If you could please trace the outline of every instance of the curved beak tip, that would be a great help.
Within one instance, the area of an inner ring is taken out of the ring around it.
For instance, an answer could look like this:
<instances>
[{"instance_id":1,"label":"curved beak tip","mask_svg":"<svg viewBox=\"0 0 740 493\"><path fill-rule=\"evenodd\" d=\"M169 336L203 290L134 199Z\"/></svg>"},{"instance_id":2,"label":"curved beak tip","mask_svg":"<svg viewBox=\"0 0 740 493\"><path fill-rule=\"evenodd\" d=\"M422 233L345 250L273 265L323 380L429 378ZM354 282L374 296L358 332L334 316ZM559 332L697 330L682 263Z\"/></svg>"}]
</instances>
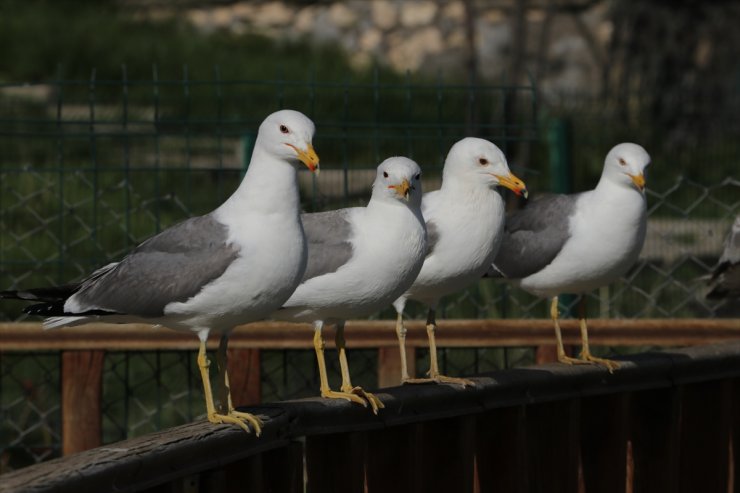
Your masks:
<instances>
[{"instance_id":1,"label":"curved beak tip","mask_svg":"<svg viewBox=\"0 0 740 493\"><path fill-rule=\"evenodd\" d=\"M641 191L644 191L646 183L645 179L644 174L640 173L641 174L633 175L628 175L637 188Z\"/></svg>"},{"instance_id":2,"label":"curved beak tip","mask_svg":"<svg viewBox=\"0 0 740 493\"><path fill-rule=\"evenodd\" d=\"M499 180L499 184L509 189L518 196L523 196L525 199L528 198L528 191L524 182L512 173L507 176L501 175L493 175Z\"/></svg>"},{"instance_id":3,"label":"curved beak tip","mask_svg":"<svg viewBox=\"0 0 740 493\"><path fill-rule=\"evenodd\" d=\"M291 145L296 152L298 159L306 165L309 170L313 173L317 175L319 174L319 158L313 147L311 143L309 143L306 149L300 149L296 147Z\"/></svg>"}]
</instances>

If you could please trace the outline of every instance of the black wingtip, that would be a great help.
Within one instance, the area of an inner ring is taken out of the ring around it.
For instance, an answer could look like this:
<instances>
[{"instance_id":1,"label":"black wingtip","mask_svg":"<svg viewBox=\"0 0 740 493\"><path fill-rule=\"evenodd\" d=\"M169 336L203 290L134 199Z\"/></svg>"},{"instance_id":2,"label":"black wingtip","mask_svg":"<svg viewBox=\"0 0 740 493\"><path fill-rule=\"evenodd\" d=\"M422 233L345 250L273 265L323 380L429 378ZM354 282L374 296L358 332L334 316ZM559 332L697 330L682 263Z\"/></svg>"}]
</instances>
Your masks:
<instances>
[{"instance_id":1,"label":"black wingtip","mask_svg":"<svg viewBox=\"0 0 740 493\"><path fill-rule=\"evenodd\" d=\"M65 300L73 294L79 288L79 284L65 284L67 285L39 288L34 288L22 290L12 290L0 291L0 299L15 299L28 301L45 302L51 303Z\"/></svg>"},{"instance_id":2,"label":"black wingtip","mask_svg":"<svg viewBox=\"0 0 740 493\"><path fill-rule=\"evenodd\" d=\"M63 303L39 303L37 304L31 305L24 308L23 312L30 315L35 315L47 317L52 316L60 316L64 315Z\"/></svg>"}]
</instances>

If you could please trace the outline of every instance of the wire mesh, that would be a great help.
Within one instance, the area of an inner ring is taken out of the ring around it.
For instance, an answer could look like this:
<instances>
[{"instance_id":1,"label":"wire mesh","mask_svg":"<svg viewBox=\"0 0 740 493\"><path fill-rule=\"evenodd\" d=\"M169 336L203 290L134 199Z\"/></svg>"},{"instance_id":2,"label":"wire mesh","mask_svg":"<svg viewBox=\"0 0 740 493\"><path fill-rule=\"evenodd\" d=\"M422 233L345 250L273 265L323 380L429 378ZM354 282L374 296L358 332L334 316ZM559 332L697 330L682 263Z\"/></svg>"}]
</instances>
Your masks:
<instances>
[{"instance_id":1,"label":"wire mesh","mask_svg":"<svg viewBox=\"0 0 740 493\"><path fill-rule=\"evenodd\" d=\"M304 210L314 211L364 203L378 162L390 155L408 155L424 167L424 190L438 188L444 156L452 143L465 135L477 135L496 142L511 158L510 163L533 191L548 189L556 177L543 168L550 150L541 135L535 87L470 86L408 80L403 84L333 82L235 81L193 79L185 71L181 80L160 80L155 69L151 80L107 80L63 81L27 86L0 85L0 272L0 286L5 289L56 284L78 279L104 263L121 257L139 242L182 219L214 209L235 188L245 168L258 125L265 115L280 108L292 107L309 114L318 126L314 144L323 161L320 181L303 172L299 177ZM648 194L649 214L648 239L639 261L621 281L588 295L589 314L601 317L676 317L721 315L728 302L704 300L700 278L710 272L720 252L725 233L740 210L740 185L730 165L698 177L678 151L651 142L642 142L653 155ZM106 355L103 385L103 443L107 443L203 417L203 398L193 352L111 352ZM59 455L59 354L1 354L0 397L0 464L5 470ZM546 316L546 303L502 282L483 280L469 289L447 298L437 313L443 335L445 318L510 318ZM261 388L264 401L317 395L318 379L313 350L265 350L261 352ZM440 350L441 370L449 375L461 375L533 363L532 348L458 348ZM578 142L573 154L582 160L572 168L584 171L573 178L576 190L594 186L609 146L625 138L612 134L591 138L595 127L610 128L610 112L601 112L597 125L592 114L573 133L590 137ZM376 386L378 370L375 350L351 350L352 334L347 333L353 382L369 389ZM736 162L738 146L725 143L712 148L714 162ZM0 321L24 320L21 303L3 303ZM340 381L334 351L326 352L332 384ZM416 361L418 375L428 367L428 352L421 350ZM424 318L424 307L409 303L409 317ZM564 297L563 309L567 313L577 300ZM396 315L390 308L375 317L392 319Z\"/></svg>"}]
</instances>

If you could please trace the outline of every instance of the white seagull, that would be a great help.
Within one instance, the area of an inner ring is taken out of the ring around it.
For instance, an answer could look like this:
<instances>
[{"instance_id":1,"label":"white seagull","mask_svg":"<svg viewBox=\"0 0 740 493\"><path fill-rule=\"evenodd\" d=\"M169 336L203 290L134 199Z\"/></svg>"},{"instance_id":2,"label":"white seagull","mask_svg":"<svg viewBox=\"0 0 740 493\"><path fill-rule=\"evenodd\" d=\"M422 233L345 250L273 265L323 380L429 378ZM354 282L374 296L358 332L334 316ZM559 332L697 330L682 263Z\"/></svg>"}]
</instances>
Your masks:
<instances>
[{"instance_id":1,"label":"white seagull","mask_svg":"<svg viewBox=\"0 0 740 493\"><path fill-rule=\"evenodd\" d=\"M618 362L595 357L590 353L587 331L584 294L614 281L627 272L637 259L644 243L647 220L644 171L650 162L650 155L638 144L623 143L613 147L606 157L601 177L595 189L571 195L547 195L532 201L524 208L507 215L504 238L497 256L488 274L489 277L504 277L535 296L552 297L550 312L556 331L558 360L565 363L593 363L605 365L610 371L618 367ZM579 359L568 357L564 351L558 319L558 295L564 293L580 294L579 313L582 342L582 351Z\"/></svg>"},{"instance_id":2,"label":"white seagull","mask_svg":"<svg viewBox=\"0 0 740 493\"><path fill-rule=\"evenodd\" d=\"M399 343L402 371L401 379L403 383L442 382L473 385L469 380L444 376L439 373L435 337L436 324L435 311L442 297L460 290L479 280L489 267L497 252L504 220L504 202L496 189L500 184L519 194L527 194L525 184L512 174L502 151L491 142L477 138L465 138L453 145L445 161L441 189L423 195L422 210L428 231L428 245L426 257L420 273L408 290L393 303L397 313L396 331ZM427 330L430 348L430 368L427 379L411 379L408 374L405 349L406 328L403 323L403 313L408 298L420 301L428 307Z\"/></svg>"},{"instance_id":3,"label":"white seagull","mask_svg":"<svg viewBox=\"0 0 740 493\"><path fill-rule=\"evenodd\" d=\"M273 314L273 318L286 321L314 323L314 342L320 375L321 395L326 398L344 399L366 405L368 401L375 413L383 405L377 397L351 384L345 351L344 324L346 319L369 316L387 306L410 286L421 269L426 249L426 231L420 208L421 194L420 167L413 161L403 157L391 157L379 165L370 200L366 207L359 207L301 215L308 242L308 265L301 284L281 309ZM342 384L339 393L329 388L323 351L324 347L322 328L325 323L337 325L336 339L342 375Z\"/></svg>"},{"instance_id":4,"label":"white seagull","mask_svg":"<svg viewBox=\"0 0 740 493\"><path fill-rule=\"evenodd\" d=\"M740 298L740 214L735 219L735 220L726 238L723 252L709 279L709 289L706 297L711 299L734 298Z\"/></svg>"},{"instance_id":5,"label":"white seagull","mask_svg":"<svg viewBox=\"0 0 740 493\"><path fill-rule=\"evenodd\" d=\"M296 172L297 163L302 162L312 171L318 172L319 160L312 146L314 123L298 111L284 110L269 115L261 124L247 172L239 187L227 201L209 214L188 219L146 240L120 261L102 267L80 282L59 287L1 292L0 296L41 302L27 308L25 312L49 317L44 322L45 328L72 326L95 321L118 323L152 323L175 329L195 332L200 340L198 361L205 393L207 416L212 423L234 423L249 432L248 422L259 435L261 428L261 421L251 414L235 411L229 390L226 369L226 352L229 332L237 325L264 319L287 300L300 282L306 267L307 247L300 217L300 203ZM206 341L210 330L222 333L218 353L220 370L221 406L216 410L209 380L209 362L206 356Z\"/></svg>"}]
</instances>

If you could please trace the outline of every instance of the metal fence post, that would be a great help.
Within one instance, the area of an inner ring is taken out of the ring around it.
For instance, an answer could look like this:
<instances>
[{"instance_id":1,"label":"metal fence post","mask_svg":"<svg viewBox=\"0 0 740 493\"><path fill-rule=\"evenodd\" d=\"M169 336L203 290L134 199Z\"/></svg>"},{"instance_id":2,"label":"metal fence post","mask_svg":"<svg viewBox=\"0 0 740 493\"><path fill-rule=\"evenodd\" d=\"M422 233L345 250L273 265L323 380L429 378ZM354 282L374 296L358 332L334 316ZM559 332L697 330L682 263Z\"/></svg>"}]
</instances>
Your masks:
<instances>
[{"instance_id":1,"label":"metal fence post","mask_svg":"<svg viewBox=\"0 0 740 493\"><path fill-rule=\"evenodd\" d=\"M566 194L572 192L572 136L573 132L570 120L563 118L554 118L547 124L547 142L549 159L550 191L554 193L562 193ZM558 360L555 345L537 346L536 360L539 364ZM574 301L574 296L566 294L559 297L561 305L566 309L561 311L563 316L567 316ZM569 352L567 347L565 352Z\"/></svg>"}]
</instances>

